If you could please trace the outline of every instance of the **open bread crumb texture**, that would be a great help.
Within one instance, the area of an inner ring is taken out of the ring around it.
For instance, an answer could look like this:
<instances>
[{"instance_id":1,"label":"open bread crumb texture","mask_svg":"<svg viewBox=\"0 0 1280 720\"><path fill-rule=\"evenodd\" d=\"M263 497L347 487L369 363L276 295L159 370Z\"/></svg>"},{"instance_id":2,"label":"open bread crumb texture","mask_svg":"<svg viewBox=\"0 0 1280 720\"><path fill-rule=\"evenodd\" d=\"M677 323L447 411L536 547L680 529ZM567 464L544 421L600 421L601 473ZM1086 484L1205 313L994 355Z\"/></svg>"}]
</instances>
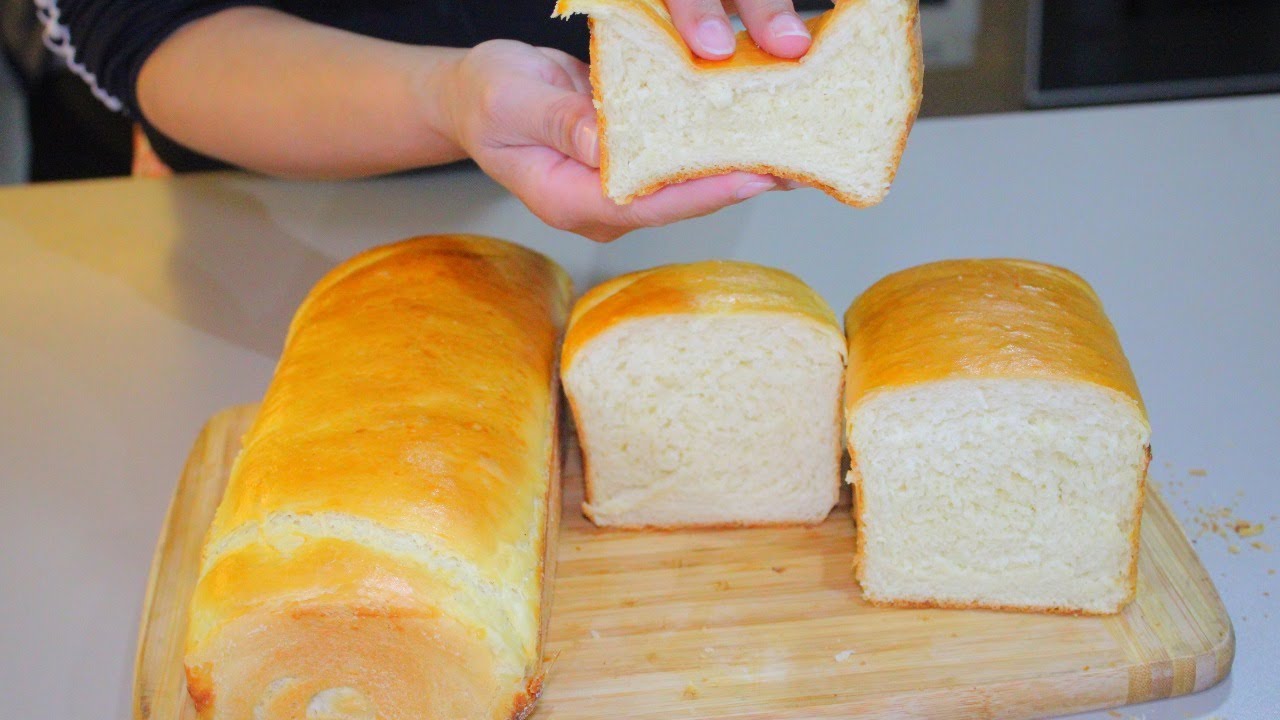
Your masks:
<instances>
[{"instance_id":1,"label":"open bread crumb texture","mask_svg":"<svg viewBox=\"0 0 1280 720\"><path fill-rule=\"evenodd\" d=\"M1139 506L1150 431L1135 403L1119 393L1085 383L1026 379L942 380L878 393L856 407L848 427L856 466L850 481L860 482L860 581L868 598L883 602L1047 609L1093 613L1115 612L1130 598Z\"/></svg>"},{"instance_id":2,"label":"open bread crumb texture","mask_svg":"<svg viewBox=\"0 0 1280 720\"><path fill-rule=\"evenodd\" d=\"M838 497L840 444L839 401L842 378L842 340L834 330L785 314L658 316L627 321L601 335L579 354L565 377L573 401L587 463L588 504L584 508L597 524L620 526L682 526L821 522Z\"/></svg>"},{"instance_id":3,"label":"open bread crumb texture","mask_svg":"<svg viewBox=\"0 0 1280 720\"><path fill-rule=\"evenodd\" d=\"M916 113L914 25L911 4L897 0L864 0L843 11L824 29L822 38L801 62L696 71L670 34L637 9L594 10L594 45L609 159L605 189L614 200L626 201L676 176L692 176L730 167L770 167L818 181L848 202L871 204L883 198L892 182L906 133Z\"/></svg>"}]
</instances>

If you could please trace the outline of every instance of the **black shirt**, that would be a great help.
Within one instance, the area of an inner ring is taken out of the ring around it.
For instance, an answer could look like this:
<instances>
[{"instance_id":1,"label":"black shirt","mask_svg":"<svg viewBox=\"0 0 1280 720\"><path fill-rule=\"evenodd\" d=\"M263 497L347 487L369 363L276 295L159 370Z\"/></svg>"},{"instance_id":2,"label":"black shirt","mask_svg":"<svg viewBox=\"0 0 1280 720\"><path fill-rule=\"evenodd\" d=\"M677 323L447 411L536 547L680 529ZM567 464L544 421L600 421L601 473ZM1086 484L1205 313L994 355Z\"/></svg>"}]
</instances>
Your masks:
<instances>
[{"instance_id":1,"label":"black shirt","mask_svg":"<svg viewBox=\"0 0 1280 720\"><path fill-rule=\"evenodd\" d=\"M138 73L150 53L183 24L233 6L269 7L321 24L387 40L422 45L469 47L489 39L514 39L541 46L559 48L586 61L588 37L585 21L580 17L566 21L551 18L555 0L51 0L36 0L48 28L73 65L82 65L82 73L109 106L117 107L143 123L158 155L176 171L220 167L219 163L191 152L162 136L147 124L138 107L135 89Z\"/></svg>"}]
</instances>

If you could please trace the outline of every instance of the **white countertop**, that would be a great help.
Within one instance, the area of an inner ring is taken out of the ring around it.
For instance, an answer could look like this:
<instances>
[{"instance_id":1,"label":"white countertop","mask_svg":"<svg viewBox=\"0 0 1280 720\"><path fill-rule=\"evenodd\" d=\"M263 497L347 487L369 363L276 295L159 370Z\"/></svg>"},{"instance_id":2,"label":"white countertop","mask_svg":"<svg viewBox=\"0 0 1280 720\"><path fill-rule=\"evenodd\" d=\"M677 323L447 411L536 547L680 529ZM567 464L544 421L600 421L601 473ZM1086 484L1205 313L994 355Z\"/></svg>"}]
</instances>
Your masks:
<instances>
[{"instance_id":1,"label":"white countertop","mask_svg":"<svg viewBox=\"0 0 1280 720\"><path fill-rule=\"evenodd\" d=\"M424 232L471 231L517 240L560 259L582 288L622 271L669 261L728 256L781 266L807 279L841 312L858 292L886 273L915 263L955 256L1020 256L1062 264L1081 273L1097 288L1118 328L1150 410L1155 456L1151 474L1194 538L1204 511L1229 507L1232 516L1267 525L1257 538L1206 533L1196 545L1231 614L1239 641L1234 671L1224 684L1198 695L1122 709L1122 716L1177 720L1189 717L1268 718L1280 713L1280 574L1280 553L1252 547L1254 540L1280 549L1280 215L1280 96L927 121L918 123L890 198L878 208L855 212L814 191L775 193L718 214L600 246L542 226L515 200L475 170L460 168L360 183L286 183L226 173L164 181L119 180L0 189L0 692L7 718L128 718L136 627L154 541L186 454L205 418L224 406L257 400L265 388L291 313L310 285L338 260L364 247Z\"/></svg>"}]
</instances>

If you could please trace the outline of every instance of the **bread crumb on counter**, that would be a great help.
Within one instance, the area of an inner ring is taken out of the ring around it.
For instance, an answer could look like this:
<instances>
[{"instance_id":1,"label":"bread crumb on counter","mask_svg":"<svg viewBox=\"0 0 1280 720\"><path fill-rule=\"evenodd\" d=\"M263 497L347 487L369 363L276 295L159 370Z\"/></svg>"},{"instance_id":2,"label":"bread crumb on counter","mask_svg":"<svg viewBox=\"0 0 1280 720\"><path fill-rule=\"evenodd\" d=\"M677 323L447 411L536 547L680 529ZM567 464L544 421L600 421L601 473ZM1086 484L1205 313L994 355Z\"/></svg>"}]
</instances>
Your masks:
<instances>
[{"instance_id":1,"label":"bread crumb on counter","mask_svg":"<svg viewBox=\"0 0 1280 720\"><path fill-rule=\"evenodd\" d=\"M602 638L600 632L592 628L589 632L590 636L594 639Z\"/></svg>"},{"instance_id":2,"label":"bread crumb on counter","mask_svg":"<svg viewBox=\"0 0 1280 720\"><path fill-rule=\"evenodd\" d=\"M1241 537L1253 537L1259 535L1264 531L1265 527L1262 523L1253 523L1238 518L1233 525L1232 528L1237 535Z\"/></svg>"},{"instance_id":3,"label":"bread crumb on counter","mask_svg":"<svg viewBox=\"0 0 1280 720\"><path fill-rule=\"evenodd\" d=\"M688 683L681 695L682 699L689 700L697 699L700 695L696 687L692 683Z\"/></svg>"},{"instance_id":4,"label":"bread crumb on counter","mask_svg":"<svg viewBox=\"0 0 1280 720\"><path fill-rule=\"evenodd\" d=\"M834 655L834 660L839 663L845 662L853 656L854 652L853 650L844 650Z\"/></svg>"}]
</instances>

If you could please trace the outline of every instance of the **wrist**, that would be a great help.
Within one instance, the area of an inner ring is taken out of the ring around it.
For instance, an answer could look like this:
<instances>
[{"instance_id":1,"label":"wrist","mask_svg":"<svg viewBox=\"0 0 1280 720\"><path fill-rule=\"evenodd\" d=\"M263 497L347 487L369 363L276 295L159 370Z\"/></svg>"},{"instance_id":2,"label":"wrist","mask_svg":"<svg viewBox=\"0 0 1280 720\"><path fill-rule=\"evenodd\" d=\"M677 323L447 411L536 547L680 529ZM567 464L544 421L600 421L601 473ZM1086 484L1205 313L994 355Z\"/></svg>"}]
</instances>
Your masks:
<instances>
[{"instance_id":1,"label":"wrist","mask_svg":"<svg viewBox=\"0 0 1280 720\"><path fill-rule=\"evenodd\" d=\"M457 159L461 159L467 155L459 128L458 116L460 84L458 80L462 63L468 51L464 49L432 47L426 57L414 64L412 85L415 99L416 115L421 133L425 136L434 136L447 142L456 149Z\"/></svg>"}]
</instances>

